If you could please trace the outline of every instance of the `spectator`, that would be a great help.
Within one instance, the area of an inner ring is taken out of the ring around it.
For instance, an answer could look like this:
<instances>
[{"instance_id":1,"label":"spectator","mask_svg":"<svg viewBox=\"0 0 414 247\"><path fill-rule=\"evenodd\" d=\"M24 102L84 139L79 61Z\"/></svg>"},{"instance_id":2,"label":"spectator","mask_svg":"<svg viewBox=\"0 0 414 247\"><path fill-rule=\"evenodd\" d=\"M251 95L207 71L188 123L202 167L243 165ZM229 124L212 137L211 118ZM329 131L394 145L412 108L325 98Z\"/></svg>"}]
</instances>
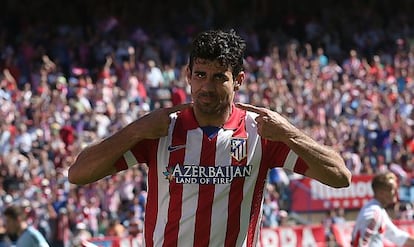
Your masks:
<instances>
[{"instance_id":1,"label":"spectator","mask_svg":"<svg viewBox=\"0 0 414 247\"><path fill-rule=\"evenodd\" d=\"M44 237L35 227L30 225L27 218L27 213L30 208L26 208L19 206L14 205L10 206L4 210L3 214L5 217L5 224L6 232L10 238L16 244L13 244L17 247L49 247L48 243Z\"/></svg>"},{"instance_id":2,"label":"spectator","mask_svg":"<svg viewBox=\"0 0 414 247\"><path fill-rule=\"evenodd\" d=\"M128 230L128 236L134 239L138 240L138 243L141 243L143 238L143 224L142 220L139 219L134 217L128 221L127 232Z\"/></svg>"},{"instance_id":3,"label":"spectator","mask_svg":"<svg viewBox=\"0 0 414 247\"><path fill-rule=\"evenodd\" d=\"M279 208L279 202L278 204L279 195L277 191L275 190L275 186L271 184L267 184L265 192L263 210L263 217L262 221L263 227L267 227L274 228L278 226L279 224L279 215L280 217Z\"/></svg>"},{"instance_id":4,"label":"spectator","mask_svg":"<svg viewBox=\"0 0 414 247\"><path fill-rule=\"evenodd\" d=\"M76 224L76 227L74 231L74 235L72 241L71 240L71 245L74 247L83 247L83 243L88 240L91 239L92 235L87 229L87 228L86 224L80 222Z\"/></svg>"},{"instance_id":5,"label":"spectator","mask_svg":"<svg viewBox=\"0 0 414 247\"><path fill-rule=\"evenodd\" d=\"M11 242L6 233L6 229L5 229L3 217L0 217L0 247L10 247L12 243Z\"/></svg>"},{"instance_id":6,"label":"spectator","mask_svg":"<svg viewBox=\"0 0 414 247\"><path fill-rule=\"evenodd\" d=\"M122 225L118 219L112 219L109 224L106 232L105 236L114 237L125 237L127 234L127 229Z\"/></svg>"}]
</instances>

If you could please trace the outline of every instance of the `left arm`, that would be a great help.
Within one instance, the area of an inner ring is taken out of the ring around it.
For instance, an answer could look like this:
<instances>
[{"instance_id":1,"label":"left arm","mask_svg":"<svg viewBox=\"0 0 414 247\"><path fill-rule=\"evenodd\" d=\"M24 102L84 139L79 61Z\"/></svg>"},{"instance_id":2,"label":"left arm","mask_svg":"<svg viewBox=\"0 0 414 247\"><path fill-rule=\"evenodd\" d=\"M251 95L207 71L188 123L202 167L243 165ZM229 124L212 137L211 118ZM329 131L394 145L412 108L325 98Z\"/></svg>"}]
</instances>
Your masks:
<instances>
[{"instance_id":1,"label":"left arm","mask_svg":"<svg viewBox=\"0 0 414 247\"><path fill-rule=\"evenodd\" d=\"M336 151L329 147L318 143L310 137L305 134L300 130L296 129L293 136L289 137L285 142L293 151L307 163L309 167L306 171L304 175L317 180L327 185L338 188L349 186L351 178L351 172L346 167L343 159Z\"/></svg>"},{"instance_id":2,"label":"left arm","mask_svg":"<svg viewBox=\"0 0 414 247\"><path fill-rule=\"evenodd\" d=\"M396 226L389 217L389 215L385 213L384 217L385 223L385 234L384 232L385 238L386 238L397 246L414 246L414 236Z\"/></svg>"},{"instance_id":3,"label":"left arm","mask_svg":"<svg viewBox=\"0 0 414 247\"><path fill-rule=\"evenodd\" d=\"M259 115L256 119L258 132L261 137L274 141L279 141L284 143L302 159L306 162L309 167L306 171L304 175L317 180L327 185L337 188L349 186L351 179L351 173L345 165L344 161L338 152L327 146L318 143L310 137L290 123L289 121L278 113L265 108L257 107L246 104L237 104L237 107L257 113Z\"/></svg>"}]
</instances>

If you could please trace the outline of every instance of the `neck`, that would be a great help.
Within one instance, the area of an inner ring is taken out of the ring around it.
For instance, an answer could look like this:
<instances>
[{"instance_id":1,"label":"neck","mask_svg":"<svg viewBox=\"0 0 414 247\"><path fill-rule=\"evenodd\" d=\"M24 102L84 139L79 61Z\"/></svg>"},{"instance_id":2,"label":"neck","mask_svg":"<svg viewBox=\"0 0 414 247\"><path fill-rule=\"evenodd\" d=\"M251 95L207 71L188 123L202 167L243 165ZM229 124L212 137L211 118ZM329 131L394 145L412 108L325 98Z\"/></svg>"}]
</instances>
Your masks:
<instances>
[{"instance_id":1,"label":"neck","mask_svg":"<svg viewBox=\"0 0 414 247\"><path fill-rule=\"evenodd\" d=\"M385 208L389 206L390 205L387 205L386 201L385 201L380 198L376 197L375 199L380 203L381 207Z\"/></svg>"},{"instance_id":2,"label":"neck","mask_svg":"<svg viewBox=\"0 0 414 247\"><path fill-rule=\"evenodd\" d=\"M18 233L19 236L27 229L28 225L26 222L22 222L20 225L20 229Z\"/></svg>"}]
</instances>

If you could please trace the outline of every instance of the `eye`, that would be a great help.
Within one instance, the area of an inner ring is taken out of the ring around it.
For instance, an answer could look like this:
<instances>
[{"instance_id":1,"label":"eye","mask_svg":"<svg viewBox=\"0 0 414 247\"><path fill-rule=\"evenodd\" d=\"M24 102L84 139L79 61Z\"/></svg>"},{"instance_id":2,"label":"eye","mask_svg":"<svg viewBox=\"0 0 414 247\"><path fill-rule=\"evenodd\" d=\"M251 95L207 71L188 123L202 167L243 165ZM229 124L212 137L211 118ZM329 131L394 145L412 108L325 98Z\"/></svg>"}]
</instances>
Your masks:
<instances>
[{"instance_id":1,"label":"eye","mask_svg":"<svg viewBox=\"0 0 414 247\"><path fill-rule=\"evenodd\" d=\"M226 75L222 74L219 74L214 76L214 81L218 82L223 83L229 80L229 79Z\"/></svg>"},{"instance_id":2,"label":"eye","mask_svg":"<svg viewBox=\"0 0 414 247\"><path fill-rule=\"evenodd\" d=\"M206 73L202 72L194 72L194 78L199 79L201 79L205 77L206 75Z\"/></svg>"}]
</instances>

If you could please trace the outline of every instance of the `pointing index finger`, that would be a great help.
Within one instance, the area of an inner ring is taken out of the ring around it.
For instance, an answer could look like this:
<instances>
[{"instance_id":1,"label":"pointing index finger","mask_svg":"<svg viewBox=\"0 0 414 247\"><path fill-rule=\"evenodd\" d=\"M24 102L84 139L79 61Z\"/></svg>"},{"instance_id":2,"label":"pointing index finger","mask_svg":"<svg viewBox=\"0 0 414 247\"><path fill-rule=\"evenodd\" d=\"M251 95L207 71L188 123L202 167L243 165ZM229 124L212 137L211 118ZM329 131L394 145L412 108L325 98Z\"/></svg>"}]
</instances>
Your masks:
<instances>
[{"instance_id":1,"label":"pointing index finger","mask_svg":"<svg viewBox=\"0 0 414 247\"><path fill-rule=\"evenodd\" d=\"M257 113L258 114L264 114L266 112L265 109L265 108L254 106L249 104L241 103L236 103L236 106L241 109L246 110Z\"/></svg>"}]
</instances>

